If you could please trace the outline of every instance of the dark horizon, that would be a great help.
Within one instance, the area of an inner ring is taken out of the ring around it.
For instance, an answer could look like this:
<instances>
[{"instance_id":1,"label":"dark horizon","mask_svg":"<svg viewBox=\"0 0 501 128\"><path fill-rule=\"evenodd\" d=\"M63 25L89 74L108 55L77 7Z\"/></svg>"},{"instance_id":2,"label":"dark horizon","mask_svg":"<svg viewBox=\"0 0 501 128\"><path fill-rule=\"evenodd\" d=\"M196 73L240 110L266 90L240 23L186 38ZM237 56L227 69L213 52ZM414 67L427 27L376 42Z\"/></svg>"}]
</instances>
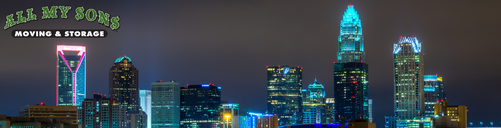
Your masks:
<instances>
[{"instance_id":1,"label":"dark horizon","mask_svg":"<svg viewBox=\"0 0 501 128\"><path fill-rule=\"evenodd\" d=\"M501 70L496 64L501 62L499 58L501 44L496 36L501 34L501 1L489 0L480 2L463 0L455 1L404 1L396 0L380 2L374 1L347 0L343 1L171 1L164 2L148 1L107 1L103 2L93 1L80 2L70 1L32 1L28 2L14 1L0 5L0 16L14 15L18 11L25 11L29 8L33 8L38 20L16 25L0 33L0 57L0 79L2 88L0 92L0 113L16 117L21 106L43 103L55 106L56 94L56 44L83 45L87 47L87 98L91 98L93 93L108 94L108 72L116 58L125 55L130 57L133 65L139 70L139 89L150 89L151 82L175 80L183 87L189 84L213 83L222 88L222 100L240 104L240 109L249 108L263 113L266 109L266 66L280 65L299 66L303 67L303 89L312 83L316 74L319 83L324 84L327 97L333 97L333 63L336 59L340 23L344 12L349 4L353 4L360 16L365 42L365 62L369 67L369 98L373 100L373 117L378 126L383 126L384 116L393 116L393 44L398 42L400 36L415 35L421 43L424 54L425 74L437 74L443 77L445 90L450 105L468 105L468 122L501 122L501 110L497 109L501 102L496 93L501 87L497 85ZM107 38L13 38L10 32L16 29L104 29L109 32ZM75 9L80 6L102 10L112 16L120 16L120 28L114 31L98 23L84 20L80 21L75 20ZM58 5L71 6L67 19L52 19L42 20L42 7ZM482 69L475 67L487 67Z\"/></svg>"}]
</instances>

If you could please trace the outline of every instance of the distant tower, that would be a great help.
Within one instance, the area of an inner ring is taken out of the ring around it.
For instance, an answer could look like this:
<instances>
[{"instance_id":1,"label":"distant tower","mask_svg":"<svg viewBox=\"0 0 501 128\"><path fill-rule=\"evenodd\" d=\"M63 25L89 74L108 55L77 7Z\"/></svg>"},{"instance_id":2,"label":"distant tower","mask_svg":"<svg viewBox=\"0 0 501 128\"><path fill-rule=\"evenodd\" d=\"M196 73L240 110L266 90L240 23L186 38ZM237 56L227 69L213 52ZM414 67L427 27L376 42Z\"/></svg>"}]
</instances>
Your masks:
<instances>
[{"instance_id":1,"label":"distant tower","mask_svg":"<svg viewBox=\"0 0 501 128\"><path fill-rule=\"evenodd\" d=\"M296 67L282 66L278 66L270 67L267 66L267 87L268 91L267 104L267 113L274 114L278 115L278 120L279 126L286 125L299 124L303 123L302 110L302 100L301 96L302 82L302 67Z\"/></svg>"},{"instance_id":2,"label":"distant tower","mask_svg":"<svg viewBox=\"0 0 501 128\"><path fill-rule=\"evenodd\" d=\"M82 102L85 98L86 92L86 46L62 45L57 45L57 73L56 78L57 76L56 97L56 105L61 106L81 106Z\"/></svg>"},{"instance_id":3,"label":"distant tower","mask_svg":"<svg viewBox=\"0 0 501 128\"><path fill-rule=\"evenodd\" d=\"M325 106L325 95L324 86L321 84L317 82L316 77L314 82L308 86L308 89L303 89L302 95L304 96L302 97L303 103L303 124L326 123Z\"/></svg>"},{"instance_id":4,"label":"distant tower","mask_svg":"<svg viewBox=\"0 0 501 128\"><path fill-rule=\"evenodd\" d=\"M431 117L435 115L434 112L434 105L438 103L439 102L445 101L447 100L445 96L444 87L443 83L442 82L442 77L437 75L424 75L424 89L425 105L424 116Z\"/></svg>"},{"instance_id":5,"label":"distant tower","mask_svg":"<svg viewBox=\"0 0 501 128\"><path fill-rule=\"evenodd\" d=\"M344 13L340 26L340 34L338 38L338 47L337 60L334 64L334 97L336 102L334 105L334 114L335 122L339 123L343 122L346 123L350 120L359 119L368 119L369 112L368 95L368 65L364 62L365 58L364 45L364 38L362 34L362 30L361 21L358 14L353 5L348 5L347 9Z\"/></svg>"},{"instance_id":6,"label":"distant tower","mask_svg":"<svg viewBox=\"0 0 501 128\"><path fill-rule=\"evenodd\" d=\"M393 62L394 77L394 110L397 120L411 120L417 117L422 115L424 112L424 98L423 77L424 69L423 54L421 51L421 44L416 37L412 36L404 36L406 37L401 37L398 43L394 44L394 48L393 52L394 58Z\"/></svg>"},{"instance_id":7,"label":"distant tower","mask_svg":"<svg viewBox=\"0 0 501 128\"><path fill-rule=\"evenodd\" d=\"M119 57L115 62L112 67L109 71L109 92L111 97L116 99L120 104L124 108L128 111L131 110L139 110L139 100L138 77L138 70L132 64L131 59L127 56L124 55L123 57Z\"/></svg>"},{"instance_id":8,"label":"distant tower","mask_svg":"<svg viewBox=\"0 0 501 128\"><path fill-rule=\"evenodd\" d=\"M140 106L142 109L147 115L147 119L148 119L147 123L147 127L149 128L153 128L151 126L151 118L152 120L151 115L151 91L149 90L140 90Z\"/></svg>"}]
</instances>

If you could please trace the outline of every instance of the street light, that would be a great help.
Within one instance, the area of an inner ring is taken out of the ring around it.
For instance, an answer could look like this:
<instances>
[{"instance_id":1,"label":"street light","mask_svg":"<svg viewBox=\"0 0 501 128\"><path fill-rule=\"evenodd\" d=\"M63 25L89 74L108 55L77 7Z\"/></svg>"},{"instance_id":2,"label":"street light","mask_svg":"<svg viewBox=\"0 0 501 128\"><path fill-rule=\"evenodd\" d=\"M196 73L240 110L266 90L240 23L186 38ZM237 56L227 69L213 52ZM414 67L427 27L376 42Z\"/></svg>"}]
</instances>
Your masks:
<instances>
[{"instance_id":1,"label":"street light","mask_svg":"<svg viewBox=\"0 0 501 128\"><path fill-rule=\"evenodd\" d=\"M227 128L229 128L228 123L229 125L229 118L232 116L229 114L225 114L225 116L227 120L226 123L227 121L226 126L227 124Z\"/></svg>"}]
</instances>

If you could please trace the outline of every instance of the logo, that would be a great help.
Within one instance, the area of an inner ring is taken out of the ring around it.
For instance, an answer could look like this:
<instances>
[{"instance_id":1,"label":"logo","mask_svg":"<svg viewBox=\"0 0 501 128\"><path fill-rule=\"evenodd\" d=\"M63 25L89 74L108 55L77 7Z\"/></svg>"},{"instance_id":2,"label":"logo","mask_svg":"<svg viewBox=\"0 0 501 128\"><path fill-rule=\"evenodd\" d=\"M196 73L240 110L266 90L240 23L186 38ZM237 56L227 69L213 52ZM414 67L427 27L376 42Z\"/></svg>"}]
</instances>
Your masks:
<instances>
[{"instance_id":1,"label":"logo","mask_svg":"<svg viewBox=\"0 0 501 128\"><path fill-rule=\"evenodd\" d=\"M107 36L106 30L13 30L11 35L15 38L103 38ZM86 10L84 7L77 7L74 12L75 12L75 17L74 17L77 21L86 20L90 22L94 22L97 20L98 23L110 28L112 30L116 30L120 28L119 20L120 21L119 16L114 16L112 17L107 13L100 10L96 10L91 8ZM28 8L24 14L24 11L17 11L14 18L14 14L7 15L4 30L11 28L17 25L27 23L39 19L35 13L33 8ZM54 6L50 7L46 6L41 8L42 15L41 20L50 19L68 19L68 14L72 8L71 6Z\"/></svg>"}]
</instances>

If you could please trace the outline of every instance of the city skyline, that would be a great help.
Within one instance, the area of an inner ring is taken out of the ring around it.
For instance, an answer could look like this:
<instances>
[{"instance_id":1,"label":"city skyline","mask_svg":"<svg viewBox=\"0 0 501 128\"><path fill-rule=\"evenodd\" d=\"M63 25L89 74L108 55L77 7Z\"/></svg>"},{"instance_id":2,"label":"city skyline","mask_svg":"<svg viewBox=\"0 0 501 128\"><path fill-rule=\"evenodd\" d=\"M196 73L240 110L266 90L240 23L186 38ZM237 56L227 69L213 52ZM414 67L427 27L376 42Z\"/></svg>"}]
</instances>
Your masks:
<instances>
[{"instance_id":1,"label":"city skyline","mask_svg":"<svg viewBox=\"0 0 501 128\"><path fill-rule=\"evenodd\" d=\"M500 3L489 1L482 3L463 2L453 3L441 1L432 4L424 2L398 2L380 3L369 1L339 1L326 3L314 2L308 3L295 1L278 8L272 8L267 6L285 4L281 2L234 2L224 3L225 6L241 6L240 9L231 8L213 4L207 5L200 5L187 2L177 2L154 5L143 3L121 3L126 7L113 7L106 2L101 5L89 3L66 3L73 6L82 6L102 9L121 16L123 27L116 32L110 32L106 39L11 39L9 30L1 33L0 37L7 40L0 44L0 57L13 61L0 63L2 87L6 87L2 92L2 97L14 95L19 96L14 90L27 88L26 93L31 94L15 99L4 99L0 101L10 103L0 107L2 113L10 115L16 114L5 110L15 110L21 106L43 102L47 104L55 104L55 70L53 53L57 44L74 45L85 45L91 58L87 58L87 98L93 93L107 93L107 70L115 58L124 54L134 58L134 65L141 70L139 89L148 89L149 83L159 80L177 80L182 85L196 83L212 82L223 87L222 99L240 104L241 108L251 108L264 112L266 104L266 87L264 70L266 65L275 65L284 64L304 67L304 76L303 87L312 82L315 74L326 88L326 97L332 97L332 62L336 59L337 40L340 19L346 6L350 4L355 5L363 20L366 51L366 62L371 65L370 98L374 100L374 120L380 126L384 115L392 115L393 109L386 105L393 104L392 95L392 44L398 41L399 36L414 35L422 41L426 65L425 74L439 74L444 77L444 83L450 105L468 105L469 122L500 122L498 117L480 115L495 107L484 97L495 97L493 90L499 89L495 80L500 75L489 73L500 71L495 65L500 61L496 59L498 45L495 37L499 32L499 18L495 17L500 10L494 7ZM16 26L12 29L31 28L45 28L86 27L102 29L100 24L70 21L60 19L49 21L38 21ZM126 9L134 4L143 7L154 6L147 11L161 11L166 13L164 17L155 20L140 22L134 18L146 20L148 16L142 16ZM27 5L20 4L12 7L3 5L0 15L6 15L21 9L42 7L49 3L34 3ZM495 67L494 71L469 68L480 63ZM221 72L216 75L210 76L193 72ZM26 44L34 47L18 53L15 49L24 48ZM490 89L471 88L470 85L478 85ZM241 76L234 75L236 69L245 73ZM232 13L220 13L233 9L239 15ZM26 66L34 61L38 62L37 66ZM33 78L33 81L22 81L21 78ZM493 43L487 45L476 45L482 42ZM234 15L245 20L229 18ZM254 8L270 9L262 12ZM304 11L290 11L300 7ZM161 5L167 5L166 9L159 9ZM257 98L259 102L247 102ZM194 10L176 8L178 6ZM248 91L238 92L239 88ZM33 53L37 53L37 57L32 57ZM468 58L480 58L472 61ZM476 82L472 79L484 79ZM26 60L18 58L31 58Z\"/></svg>"}]
</instances>

